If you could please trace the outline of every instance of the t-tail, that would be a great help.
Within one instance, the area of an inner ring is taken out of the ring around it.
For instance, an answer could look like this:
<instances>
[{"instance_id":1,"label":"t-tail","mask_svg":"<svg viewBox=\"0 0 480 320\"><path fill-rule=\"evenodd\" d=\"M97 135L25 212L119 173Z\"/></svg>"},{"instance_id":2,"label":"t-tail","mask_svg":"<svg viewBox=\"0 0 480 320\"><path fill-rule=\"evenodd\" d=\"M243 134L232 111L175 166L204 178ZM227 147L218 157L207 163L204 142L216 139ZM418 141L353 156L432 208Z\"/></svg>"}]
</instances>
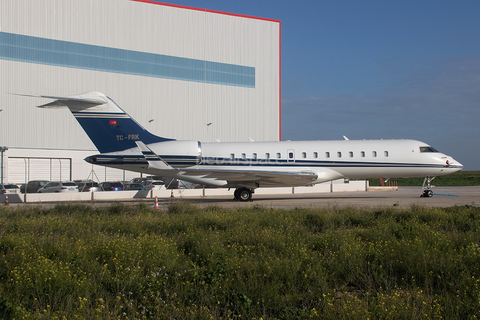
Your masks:
<instances>
[{"instance_id":1,"label":"t-tail","mask_svg":"<svg viewBox=\"0 0 480 320\"><path fill-rule=\"evenodd\" d=\"M44 108L57 108L66 107L70 110L96 147L102 153L115 152L137 147L136 141L141 141L146 144L175 140L157 136L149 132L132 118L111 99L100 92L88 92L83 94L65 97L37 95L33 96L54 99L56 100L52 102L38 107Z\"/></svg>"}]
</instances>

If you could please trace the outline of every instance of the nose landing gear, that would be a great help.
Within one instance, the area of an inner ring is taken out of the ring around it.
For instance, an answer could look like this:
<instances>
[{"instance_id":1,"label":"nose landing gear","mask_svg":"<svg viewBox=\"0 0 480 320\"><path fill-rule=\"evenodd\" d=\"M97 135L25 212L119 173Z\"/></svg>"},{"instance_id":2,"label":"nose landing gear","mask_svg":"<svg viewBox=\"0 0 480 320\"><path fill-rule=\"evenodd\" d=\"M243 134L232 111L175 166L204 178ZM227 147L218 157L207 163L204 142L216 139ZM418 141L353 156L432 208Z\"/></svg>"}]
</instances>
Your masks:
<instances>
[{"instance_id":1,"label":"nose landing gear","mask_svg":"<svg viewBox=\"0 0 480 320\"><path fill-rule=\"evenodd\" d=\"M431 188L434 186L431 186L431 181L432 181L436 178L434 177L425 177L422 187L423 191L424 190L421 196L422 197L432 197L434 193L433 194L433 190Z\"/></svg>"}]
</instances>

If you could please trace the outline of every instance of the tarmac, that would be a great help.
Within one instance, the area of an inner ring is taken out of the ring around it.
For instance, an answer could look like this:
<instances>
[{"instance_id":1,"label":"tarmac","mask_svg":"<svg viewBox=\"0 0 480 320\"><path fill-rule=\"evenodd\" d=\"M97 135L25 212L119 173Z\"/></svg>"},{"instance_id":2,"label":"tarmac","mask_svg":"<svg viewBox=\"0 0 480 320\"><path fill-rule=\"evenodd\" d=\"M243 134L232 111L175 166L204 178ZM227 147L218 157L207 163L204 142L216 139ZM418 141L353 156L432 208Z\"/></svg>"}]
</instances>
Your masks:
<instances>
[{"instance_id":1,"label":"tarmac","mask_svg":"<svg viewBox=\"0 0 480 320\"><path fill-rule=\"evenodd\" d=\"M467 205L476 206L480 206L480 186L471 186L467 187L437 187L433 189L435 195L429 198L421 197L422 191L421 187L399 187L398 190L325 193L312 194L278 195L252 195L253 202L241 202L233 201L233 197L225 197L197 199L189 200L202 207L209 206L218 206L228 208L241 208L256 205L271 208L289 209L307 207L317 208L334 207L348 207L369 208L388 207L409 208L413 206L436 207L442 207L463 206Z\"/></svg>"},{"instance_id":2,"label":"tarmac","mask_svg":"<svg viewBox=\"0 0 480 320\"><path fill-rule=\"evenodd\" d=\"M315 208L342 207L373 208L388 207L409 208L413 206L438 207L466 206L464 205L480 206L480 186L461 186L457 187L437 187L433 189L435 195L429 198L421 197L422 191L421 187L400 187L396 190L380 191L366 191L304 194L254 194L251 202L245 202L233 201L233 196L215 196L184 198L180 197L163 199L158 198L159 210L166 210L169 204L185 201L193 203L201 207L215 206L229 208L247 208L253 206L259 206L271 208L289 209L307 207ZM99 206L106 206L116 202L132 205L142 202L147 203L153 207L155 199L132 199L121 201L110 201L80 202L88 205ZM44 202L40 204L26 203L10 204L10 208L29 206L41 206L45 208L51 207L63 202Z\"/></svg>"}]
</instances>

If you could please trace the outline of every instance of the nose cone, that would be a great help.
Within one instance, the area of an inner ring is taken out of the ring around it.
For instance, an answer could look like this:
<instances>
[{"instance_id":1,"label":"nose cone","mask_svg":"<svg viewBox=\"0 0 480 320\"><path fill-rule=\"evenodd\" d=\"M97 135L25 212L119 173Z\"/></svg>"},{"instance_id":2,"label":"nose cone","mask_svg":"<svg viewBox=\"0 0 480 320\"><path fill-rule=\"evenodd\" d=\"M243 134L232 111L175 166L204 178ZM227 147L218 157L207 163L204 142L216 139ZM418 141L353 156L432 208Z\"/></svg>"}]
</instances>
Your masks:
<instances>
[{"instance_id":1,"label":"nose cone","mask_svg":"<svg viewBox=\"0 0 480 320\"><path fill-rule=\"evenodd\" d=\"M447 160L446 166L449 170L450 173L456 172L461 170L463 169L463 165L459 162L452 158L448 159L450 160Z\"/></svg>"}]
</instances>

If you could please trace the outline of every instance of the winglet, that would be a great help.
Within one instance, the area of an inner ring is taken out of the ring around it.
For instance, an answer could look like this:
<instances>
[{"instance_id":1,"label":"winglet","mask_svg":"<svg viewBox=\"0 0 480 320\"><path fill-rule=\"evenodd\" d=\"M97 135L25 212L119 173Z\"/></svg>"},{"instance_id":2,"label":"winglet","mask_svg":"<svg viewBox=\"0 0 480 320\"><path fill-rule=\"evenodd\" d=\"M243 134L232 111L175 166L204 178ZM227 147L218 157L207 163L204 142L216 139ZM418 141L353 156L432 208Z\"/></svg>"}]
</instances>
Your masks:
<instances>
[{"instance_id":1,"label":"winglet","mask_svg":"<svg viewBox=\"0 0 480 320\"><path fill-rule=\"evenodd\" d=\"M160 157L141 141L135 141L135 142L141 151L148 163L150 168L162 170L173 170L173 167L172 167L165 161Z\"/></svg>"}]
</instances>

